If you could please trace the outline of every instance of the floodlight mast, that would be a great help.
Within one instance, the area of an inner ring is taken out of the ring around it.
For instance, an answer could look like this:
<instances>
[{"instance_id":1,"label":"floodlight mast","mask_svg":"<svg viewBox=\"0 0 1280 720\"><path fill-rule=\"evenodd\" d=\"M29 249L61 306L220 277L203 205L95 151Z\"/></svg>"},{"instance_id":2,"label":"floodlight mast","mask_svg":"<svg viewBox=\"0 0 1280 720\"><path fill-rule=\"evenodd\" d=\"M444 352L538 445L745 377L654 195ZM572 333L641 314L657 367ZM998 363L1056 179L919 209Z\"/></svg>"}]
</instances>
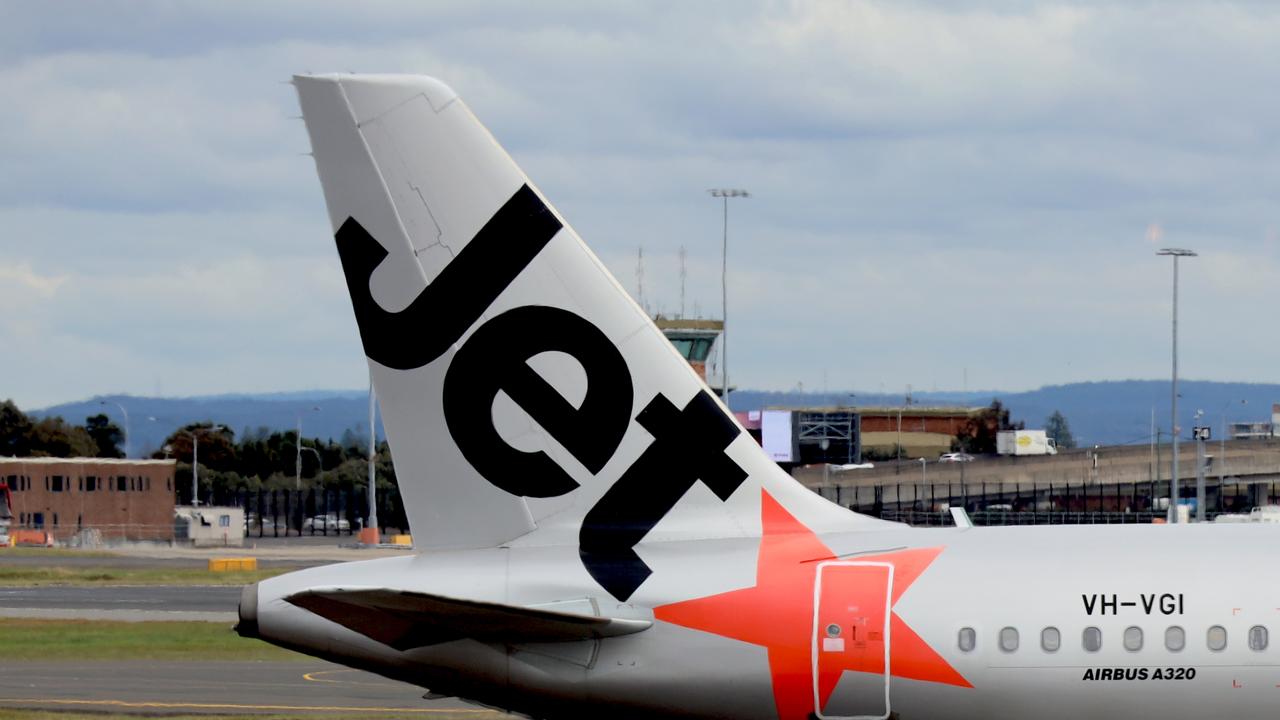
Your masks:
<instances>
[{"instance_id":1,"label":"floodlight mast","mask_svg":"<svg viewBox=\"0 0 1280 720\"><path fill-rule=\"evenodd\" d=\"M1170 500L1168 512L1168 523L1178 523L1179 469L1179 428L1177 423L1178 375L1178 337L1177 333L1178 315L1178 258L1183 257L1194 257L1198 254L1190 249L1174 248L1165 248L1157 251L1158 256L1173 256L1172 342L1171 422L1172 448L1172 468L1170 486Z\"/></svg>"},{"instance_id":2,"label":"floodlight mast","mask_svg":"<svg viewBox=\"0 0 1280 720\"><path fill-rule=\"evenodd\" d=\"M192 474L192 486L193 490L192 499L192 508L198 507L198 439L201 432L217 433L228 429L222 425L212 425L206 428L198 427L183 432L191 436L193 443ZM209 503L212 504L212 498Z\"/></svg>"},{"instance_id":3,"label":"floodlight mast","mask_svg":"<svg viewBox=\"0 0 1280 720\"><path fill-rule=\"evenodd\" d=\"M728 198L750 198L750 193L743 189L710 189L707 191L712 197L721 198L723 202L722 282L722 357L721 361L722 383L721 397L727 409L729 406L729 381L727 357L727 235Z\"/></svg>"}]
</instances>

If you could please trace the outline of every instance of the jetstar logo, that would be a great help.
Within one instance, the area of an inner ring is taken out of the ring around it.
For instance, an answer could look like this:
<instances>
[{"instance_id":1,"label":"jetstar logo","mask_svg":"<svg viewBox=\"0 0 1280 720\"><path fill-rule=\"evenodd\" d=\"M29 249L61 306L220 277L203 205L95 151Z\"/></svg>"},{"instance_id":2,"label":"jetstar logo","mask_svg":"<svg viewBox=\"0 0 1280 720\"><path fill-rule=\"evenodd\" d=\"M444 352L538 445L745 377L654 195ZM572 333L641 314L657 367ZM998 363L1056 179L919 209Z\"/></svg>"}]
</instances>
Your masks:
<instances>
[{"instance_id":1,"label":"jetstar logo","mask_svg":"<svg viewBox=\"0 0 1280 720\"><path fill-rule=\"evenodd\" d=\"M767 648L779 720L807 720L814 711L813 659L814 585L820 560L835 558L833 551L766 492L762 491L762 535L757 564L756 586L655 608L656 619L757 645ZM971 684L894 612L890 615L890 676L972 688ZM859 561L893 564L894 577L890 602L891 608L943 550L930 547L855 558ZM819 677L819 704L825 704L835 688L842 670L884 673L882 658L879 667L854 660ZM881 588L854 588L857 596L847 598L849 603L869 606L885 604Z\"/></svg>"},{"instance_id":2,"label":"jetstar logo","mask_svg":"<svg viewBox=\"0 0 1280 720\"><path fill-rule=\"evenodd\" d=\"M704 390L680 407L658 392L632 417L634 389L630 368L616 344L592 323L567 309L527 304L486 319L455 352L445 375L442 400L445 423L461 454L482 477L505 492L527 498L557 497L575 491L579 484L545 452L515 449L497 432L492 411L497 394L505 393L590 472L599 474L614 455L634 419L654 440L621 474L584 517L579 536L579 553L585 569L611 596L626 601L652 572L633 549L698 481L726 501L748 476L725 452L741 432ZM376 303L370 288L371 275L390 253L354 218L348 218L336 233L336 241L367 357L387 367L405 371L419 368L442 358L559 232L562 225L530 187L522 186L424 290L403 310L389 313ZM581 365L587 377L586 397L573 405L527 363L531 358L547 351L569 355Z\"/></svg>"}]
</instances>

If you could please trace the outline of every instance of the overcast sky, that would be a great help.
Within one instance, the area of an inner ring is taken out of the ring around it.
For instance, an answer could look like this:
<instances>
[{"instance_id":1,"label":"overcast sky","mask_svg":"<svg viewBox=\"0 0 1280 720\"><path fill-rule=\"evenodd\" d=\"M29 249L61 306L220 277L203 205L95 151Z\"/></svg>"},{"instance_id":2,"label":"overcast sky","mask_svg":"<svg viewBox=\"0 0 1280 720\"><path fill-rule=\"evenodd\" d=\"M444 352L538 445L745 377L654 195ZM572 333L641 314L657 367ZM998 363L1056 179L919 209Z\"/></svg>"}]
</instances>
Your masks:
<instances>
[{"instance_id":1,"label":"overcast sky","mask_svg":"<svg viewBox=\"0 0 1280 720\"><path fill-rule=\"evenodd\" d=\"M1202 255L1182 263L1182 372L1188 378L1280 382L1280 345L1275 318L1280 277L1280 12L1268 4L1170 2L1121 4L834 2L779 3L308 2L0 2L0 393L29 408L111 392L172 395L363 387L366 369L289 76L300 71L415 72L436 75L452 85L628 289L636 289L637 249L644 251L645 299L653 311L679 311L679 248L688 253L687 314L718 315L721 209L705 189L740 186L754 195L730 206L731 372L739 387L867 390L1020 389L1081 380L1166 377L1169 370L1170 261L1153 255L1162 246L1190 247Z\"/></svg>"}]
</instances>

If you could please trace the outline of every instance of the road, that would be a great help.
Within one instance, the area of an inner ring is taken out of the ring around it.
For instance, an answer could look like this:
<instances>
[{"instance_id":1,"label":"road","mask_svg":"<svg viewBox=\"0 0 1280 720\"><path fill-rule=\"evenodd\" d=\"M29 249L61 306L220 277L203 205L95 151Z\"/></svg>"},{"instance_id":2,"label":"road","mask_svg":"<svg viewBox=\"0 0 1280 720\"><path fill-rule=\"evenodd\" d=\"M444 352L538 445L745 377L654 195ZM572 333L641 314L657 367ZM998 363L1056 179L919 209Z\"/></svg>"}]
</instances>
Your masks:
<instances>
[{"instance_id":1,"label":"road","mask_svg":"<svg viewBox=\"0 0 1280 720\"><path fill-rule=\"evenodd\" d=\"M454 720L468 719L501 720L511 716L470 705L456 699L424 700L422 688L320 661L286 662L238 662L101 661L83 662L9 663L0 671L0 708L31 708L66 711L169 715L176 714L271 714L344 716L385 713L392 717L426 717Z\"/></svg>"}]
</instances>

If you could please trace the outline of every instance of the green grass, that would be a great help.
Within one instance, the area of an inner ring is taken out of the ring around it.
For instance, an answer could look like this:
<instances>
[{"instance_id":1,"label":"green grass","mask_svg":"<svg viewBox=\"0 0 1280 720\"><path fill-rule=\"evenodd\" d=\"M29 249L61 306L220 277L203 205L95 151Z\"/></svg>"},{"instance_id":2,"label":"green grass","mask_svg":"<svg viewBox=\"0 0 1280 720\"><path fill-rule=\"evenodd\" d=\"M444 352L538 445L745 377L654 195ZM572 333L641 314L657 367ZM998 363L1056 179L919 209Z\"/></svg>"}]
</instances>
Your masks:
<instances>
[{"instance_id":1,"label":"green grass","mask_svg":"<svg viewBox=\"0 0 1280 720\"><path fill-rule=\"evenodd\" d=\"M203 568L140 567L27 566L10 566L0 565L0 586L25 587L52 585L209 585L236 586L248 584L291 571L298 568L272 568L253 571L211 572Z\"/></svg>"},{"instance_id":2,"label":"green grass","mask_svg":"<svg viewBox=\"0 0 1280 720\"><path fill-rule=\"evenodd\" d=\"M205 622L178 622L174 621L126 622L76 620L0 619L0 656L5 662L32 661L144 659L161 660L309 660L306 656L276 647L260 640L240 637L227 625Z\"/></svg>"},{"instance_id":3,"label":"green grass","mask_svg":"<svg viewBox=\"0 0 1280 720\"><path fill-rule=\"evenodd\" d=\"M0 549L0 562L6 557L41 557L53 560L60 558L103 558L120 557L120 555L108 551L92 550L83 550L60 548L26 547L5 547Z\"/></svg>"}]
</instances>

